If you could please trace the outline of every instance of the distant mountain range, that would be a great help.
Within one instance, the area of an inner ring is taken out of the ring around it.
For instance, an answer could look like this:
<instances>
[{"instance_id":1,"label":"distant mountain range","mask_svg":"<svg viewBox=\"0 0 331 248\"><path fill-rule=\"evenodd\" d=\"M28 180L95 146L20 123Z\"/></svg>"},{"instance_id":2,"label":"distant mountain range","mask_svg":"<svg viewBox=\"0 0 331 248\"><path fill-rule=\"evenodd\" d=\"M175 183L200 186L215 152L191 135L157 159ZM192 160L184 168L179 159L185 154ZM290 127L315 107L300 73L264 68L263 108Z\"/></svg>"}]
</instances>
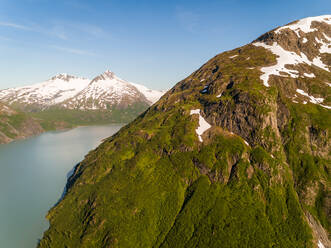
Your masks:
<instances>
[{"instance_id":1,"label":"distant mountain range","mask_svg":"<svg viewBox=\"0 0 331 248\"><path fill-rule=\"evenodd\" d=\"M110 109L116 106L123 108L136 103L143 103L147 105L151 105L159 99L163 95L164 91L151 90L142 85L131 83L119 78L109 70L91 80L85 78L72 76L67 74L59 74L46 81L28 86L0 90L0 101L1 101L13 106L19 107L25 110L36 111L40 111L54 107L69 109L90 110L103 110Z\"/></svg>"},{"instance_id":2,"label":"distant mountain range","mask_svg":"<svg viewBox=\"0 0 331 248\"><path fill-rule=\"evenodd\" d=\"M114 123L125 123L132 120L160 98L166 91L151 90L142 85L131 83L119 78L109 70L91 80L66 74L59 74L43 82L27 86L0 90L0 101L4 109L10 109L14 112L38 123L41 127L37 133L44 131L68 128L78 125L84 125ZM35 132L23 134L25 129L15 135L0 130L0 143L5 143L17 138L32 136ZM0 120L4 126L6 122L8 129L14 128L21 131L21 123L7 123L8 118L3 115Z\"/></svg>"}]
</instances>

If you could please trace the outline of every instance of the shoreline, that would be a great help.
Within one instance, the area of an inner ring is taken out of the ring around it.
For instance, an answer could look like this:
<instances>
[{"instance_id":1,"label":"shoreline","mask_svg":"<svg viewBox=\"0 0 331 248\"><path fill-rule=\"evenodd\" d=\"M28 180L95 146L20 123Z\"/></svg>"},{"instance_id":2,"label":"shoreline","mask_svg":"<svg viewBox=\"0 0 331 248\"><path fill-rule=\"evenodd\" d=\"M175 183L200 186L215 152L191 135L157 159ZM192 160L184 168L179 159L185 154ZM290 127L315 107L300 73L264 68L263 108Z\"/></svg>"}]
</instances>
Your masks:
<instances>
[{"instance_id":1,"label":"shoreline","mask_svg":"<svg viewBox=\"0 0 331 248\"><path fill-rule=\"evenodd\" d=\"M53 130L44 130L44 131L33 135L25 136L21 136L17 138L11 139L10 141L2 143L3 142L0 142L0 146L10 144L14 142L22 141L27 140L31 138L37 137L43 134L49 133L53 133L64 132L72 130L78 128L85 127L98 126L117 125L125 125L128 123L106 123L104 124L98 124L84 125L80 125L74 126L70 128L61 128Z\"/></svg>"}]
</instances>

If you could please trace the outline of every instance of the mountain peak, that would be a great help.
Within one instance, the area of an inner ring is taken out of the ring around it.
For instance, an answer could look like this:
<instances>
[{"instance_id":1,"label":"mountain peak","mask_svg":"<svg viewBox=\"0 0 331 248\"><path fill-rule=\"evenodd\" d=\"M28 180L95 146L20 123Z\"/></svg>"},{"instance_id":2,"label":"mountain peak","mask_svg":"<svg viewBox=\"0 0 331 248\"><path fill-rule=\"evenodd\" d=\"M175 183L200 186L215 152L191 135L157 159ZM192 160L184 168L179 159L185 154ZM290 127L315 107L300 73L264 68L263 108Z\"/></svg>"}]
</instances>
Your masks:
<instances>
[{"instance_id":1,"label":"mountain peak","mask_svg":"<svg viewBox=\"0 0 331 248\"><path fill-rule=\"evenodd\" d=\"M72 79L76 79L77 77L70 75L66 73L60 73L52 77L49 81L54 81L58 79L61 80L68 82Z\"/></svg>"},{"instance_id":2,"label":"mountain peak","mask_svg":"<svg viewBox=\"0 0 331 248\"><path fill-rule=\"evenodd\" d=\"M115 73L109 70L106 70L105 72L94 78L91 82L96 82L102 80L111 80L115 78L116 77Z\"/></svg>"},{"instance_id":3,"label":"mountain peak","mask_svg":"<svg viewBox=\"0 0 331 248\"><path fill-rule=\"evenodd\" d=\"M102 75L106 77L107 78L111 79L115 78L116 74L115 76L115 73L109 70L106 70Z\"/></svg>"},{"instance_id":4,"label":"mountain peak","mask_svg":"<svg viewBox=\"0 0 331 248\"><path fill-rule=\"evenodd\" d=\"M263 73L261 77L265 86L269 86L268 81L270 75L276 75L280 76L282 74L289 75L294 78L298 78L301 70L303 75L315 77L312 68L308 73L307 68L303 69L302 66L311 66L330 72L331 68L328 57L331 52L331 34L330 30L331 20L331 15L323 15L325 16L309 17L298 20L268 32L261 36L252 43L254 46L263 47L277 56L277 64L273 66L269 66L261 69Z\"/></svg>"},{"instance_id":5,"label":"mountain peak","mask_svg":"<svg viewBox=\"0 0 331 248\"><path fill-rule=\"evenodd\" d=\"M113 72L108 69L103 73L106 74L114 74L114 72Z\"/></svg>"}]
</instances>

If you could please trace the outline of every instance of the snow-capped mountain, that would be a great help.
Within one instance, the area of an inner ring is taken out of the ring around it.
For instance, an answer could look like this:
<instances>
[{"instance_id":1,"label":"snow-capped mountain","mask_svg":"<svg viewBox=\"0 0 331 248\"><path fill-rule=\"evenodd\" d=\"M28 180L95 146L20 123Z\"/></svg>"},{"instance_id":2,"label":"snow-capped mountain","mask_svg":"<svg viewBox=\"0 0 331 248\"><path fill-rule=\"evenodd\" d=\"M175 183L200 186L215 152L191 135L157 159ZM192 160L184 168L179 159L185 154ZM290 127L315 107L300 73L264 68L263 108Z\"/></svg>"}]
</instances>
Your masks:
<instances>
[{"instance_id":1,"label":"snow-capped mountain","mask_svg":"<svg viewBox=\"0 0 331 248\"><path fill-rule=\"evenodd\" d=\"M111 105L124 106L138 102L144 103L150 105L159 99L164 92L149 89L142 85L130 83L117 77L111 70L106 72L94 78L92 81L85 78L77 77L66 74L59 74L44 82L27 86L0 90L0 101L29 110L43 110L53 106L62 108L90 110L105 109L109 108Z\"/></svg>"},{"instance_id":2,"label":"snow-capped mountain","mask_svg":"<svg viewBox=\"0 0 331 248\"><path fill-rule=\"evenodd\" d=\"M161 97L163 93L162 91L151 90L142 85L130 83L118 77L112 72L108 70L102 74L96 77L90 82L88 86L75 96L62 104L62 106L71 109L105 109L109 108L114 105L124 107L131 104L139 102L151 105Z\"/></svg>"},{"instance_id":3,"label":"snow-capped mountain","mask_svg":"<svg viewBox=\"0 0 331 248\"><path fill-rule=\"evenodd\" d=\"M25 106L31 106L43 108L58 104L76 95L82 90L88 86L90 80L85 78L76 77L66 74L59 74L44 82L39 83L28 86L0 90L0 100L7 103L11 105L17 104Z\"/></svg>"}]
</instances>

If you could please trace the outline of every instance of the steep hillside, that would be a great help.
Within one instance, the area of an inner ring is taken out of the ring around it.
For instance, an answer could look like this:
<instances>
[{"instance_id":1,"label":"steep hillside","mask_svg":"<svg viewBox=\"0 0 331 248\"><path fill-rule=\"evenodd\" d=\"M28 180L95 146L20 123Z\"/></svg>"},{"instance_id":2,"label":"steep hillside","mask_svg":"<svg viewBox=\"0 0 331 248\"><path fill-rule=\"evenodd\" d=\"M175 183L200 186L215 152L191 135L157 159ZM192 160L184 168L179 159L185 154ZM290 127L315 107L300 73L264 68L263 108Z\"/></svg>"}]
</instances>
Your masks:
<instances>
[{"instance_id":1,"label":"steep hillside","mask_svg":"<svg viewBox=\"0 0 331 248\"><path fill-rule=\"evenodd\" d=\"M0 104L0 144L8 143L16 139L21 139L35 135L39 134L44 131L39 122L22 112L14 110L5 105Z\"/></svg>"},{"instance_id":2,"label":"steep hillside","mask_svg":"<svg viewBox=\"0 0 331 248\"><path fill-rule=\"evenodd\" d=\"M67 182L67 194L48 214L50 225L38 247L248 247L330 247L330 183L331 71L331 15L300 20L267 33L248 45L217 55L187 78L180 82L144 113L87 155L85 159L76 166L74 173Z\"/></svg>"}]
</instances>

